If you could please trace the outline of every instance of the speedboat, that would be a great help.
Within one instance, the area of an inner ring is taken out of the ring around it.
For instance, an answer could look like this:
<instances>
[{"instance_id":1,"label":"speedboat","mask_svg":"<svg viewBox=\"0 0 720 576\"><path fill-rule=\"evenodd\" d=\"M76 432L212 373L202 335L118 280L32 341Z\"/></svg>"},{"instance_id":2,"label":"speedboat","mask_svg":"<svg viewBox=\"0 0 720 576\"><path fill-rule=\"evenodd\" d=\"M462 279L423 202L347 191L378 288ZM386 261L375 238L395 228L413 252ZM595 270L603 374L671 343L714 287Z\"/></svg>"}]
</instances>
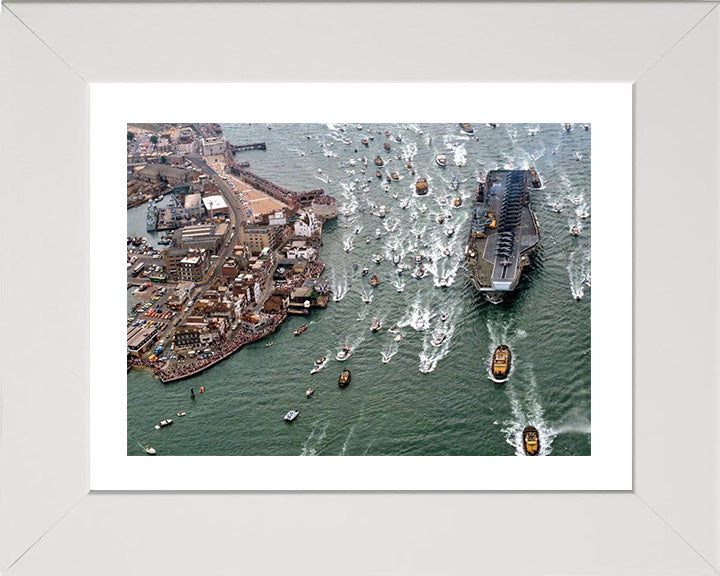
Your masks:
<instances>
[{"instance_id":1,"label":"speedboat","mask_svg":"<svg viewBox=\"0 0 720 576\"><path fill-rule=\"evenodd\" d=\"M428 209L426 205L425 204L421 204L419 208L419 211L422 213L426 213Z\"/></svg>"},{"instance_id":2,"label":"speedboat","mask_svg":"<svg viewBox=\"0 0 720 576\"><path fill-rule=\"evenodd\" d=\"M439 277L438 283L440 287L447 287L448 285L448 281L446 277L441 277L440 279Z\"/></svg>"},{"instance_id":3,"label":"speedboat","mask_svg":"<svg viewBox=\"0 0 720 576\"><path fill-rule=\"evenodd\" d=\"M170 425L173 423L173 419L168 418L159 422L159 423L155 425L155 429L159 429Z\"/></svg>"},{"instance_id":4,"label":"speedboat","mask_svg":"<svg viewBox=\"0 0 720 576\"><path fill-rule=\"evenodd\" d=\"M432 346L438 347L443 343L446 337L446 333L444 332L440 332L438 333L433 335L431 342Z\"/></svg>"},{"instance_id":5,"label":"speedboat","mask_svg":"<svg viewBox=\"0 0 720 576\"><path fill-rule=\"evenodd\" d=\"M365 303L371 303L372 299L371 296L362 296L362 301Z\"/></svg>"},{"instance_id":6,"label":"speedboat","mask_svg":"<svg viewBox=\"0 0 720 576\"><path fill-rule=\"evenodd\" d=\"M401 263L397 265L396 270L396 271L398 275L402 275L404 271L405 267L402 263Z\"/></svg>"},{"instance_id":7,"label":"speedboat","mask_svg":"<svg viewBox=\"0 0 720 576\"><path fill-rule=\"evenodd\" d=\"M295 410L289 410L284 417L285 422L291 422L296 419L299 414L299 411Z\"/></svg>"},{"instance_id":8,"label":"speedboat","mask_svg":"<svg viewBox=\"0 0 720 576\"><path fill-rule=\"evenodd\" d=\"M156 455L157 453L156 449L148 445L146 445L144 449L147 455Z\"/></svg>"},{"instance_id":9,"label":"speedboat","mask_svg":"<svg viewBox=\"0 0 720 576\"><path fill-rule=\"evenodd\" d=\"M182 417L186 415L186 412L184 412L180 411L182 412L178 412L175 414L179 417Z\"/></svg>"},{"instance_id":10,"label":"speedboat","mask_svg":"<svg viewBox=\"0 0 720 576\"><path fill-rule=\"evenodd\" d=\"M444 231L445 233L448 237L453 235L455 231L455 230L454 226L447 226Z\"/></svg>"},{"instance_id":11,"label":"speedboat","mask_svg":"<svg viewBox=\"0 0 720 576\"><path fill-rule=\"evenodd\" d=\"M382 257L380 254L375 254L372 259L376 264L380 264L381 263L383 258Z\"/></svg>"},{"instance_id":12,"label":"speedboat","mask_svg":"<svg viewBox=\"0 0 720 576\"><path fill-rule=\"evenodd\" d=\"M456 175L455 177L454 175L453 180L451 185L453 190L457 191L459 188L460 183Z\"/></svg>"},{"instance_id":13,"label":"speedboat","mask_svg":"<svg viewBox=\"0 0 720 576\"><path fill-rule=\"evenodd\" d=\"M553 205L553 211L557 213L561 213L563 208L562 204L561 204L557 202Z\"/></svg>"},{"instance_id":14,"label":"speedboat","mask_svg":"<svg viewBox=\"0 0 720 576\"><path fill-rule=\"evenodd\" d=\"M409 200L406 198L405 198L400 202L399 206L403 209L405 209L407 208L409 204Z\"/></svg>"},{"instance_id":15,"label":"speedboat","mask_svg":"<svg viewBox=\"0 0 720 576\"><path fill-rule=\"evenodd\" d=\"M459 123L460 127L463 133L470 135L474 135L475 131L471 124L467 123Z\"/></svg>"},{"instance_id":16,"label":"speedboat","mask_svg":"<svg viewBox=\"0 0 720 576\"><path fill-rule=\"evenodd\" d=\"M399 254L395 254L392 259L393 263L393 264L397 265L399 264L401 260L401 256Z\"/></svg>"},{"instance_id":17,"label":"speedboat","mask_svg":"<svg viewBox=\"0 0 720 576\"><path fill-rule=\"evenodd\" d=\"M523 431L523 449L526 455L530 456L534 456L538 454L540 450L540 442L538 430L532 426L526 426Z\"/></svg>"},{"instance_id":18,"label":"speedboat","mask_svg":"<svg viewBox=\"0 0 720 576\"><path fill-rule=\"evenodd\" d=\"M315 364L315 366L311 369L310 374L314 374L317 373L323 369L325 365L324 361L323 363L319 364Z\"/></svg>"},{"instance_id":19,"label":"speedboat","mask_svg":"<svg viewBox=\"0 0 720 576\"><path fill-rule=\"evenodd\" d=\"M443 224L445 220L445 216L441 214L439 216L438 214L437 220L439 224Z\"/></svg>"},{"instance_id":20,"label":"speedboat","mask_svg":"<svg viewBox=\"0 0 720 576\"><path fill-rule=\"evenodd\" d=\"M423 277L425 273L425 270L421 267L415 271L414 276L417 279L419 279Z\"/></svg>"},{"instance_id":21,"label":"speedboat","mask_svg":"<svg viewBox=\"0 0 720 576\"><path fill-rule=\"evenodd\" d=\"M381 328L381 324L380 320L376 317L375 317L372 322L371 327L370 327L372 332L378 332Z\"/></svg>"},{"instance_id":22,"label":"speedboat","mask_svg":"<svg viewBox=\"0 0 720 576\"><path fill-rule=\"evenodd\" d=\"M382 204L379 208L378 212L378 216L382 218L385 217L386 213L386 207L383 205Z\"/></svg>"},{"instance_id":23,"label":"speedboat","mask_svg":"<svg viewBox=\"0 0 720 576\"><path fill-rule=\"evenodd\" d=\"M369 272L369 269L367 268L363 268L361 272L361 276L367 276Z\"/></svg>"},{"instance_id":24,"label":"speedboat","mask_svg":"<svg viewBox=\"0 0 720 576\"><path fill-rule=\"evenodd\" d=\"M306 324L301 324L301 325L297 327L294 331L294 335L297 336L304 332L308 327L308 325Z\"/></svg>"},{"instance_id":25,"label":"speedboat","mask_svg":"<svg viewBox=\"0 0 720 576\"><path fill-rule=\"evenodd\" d=\"M446 167L447 165L447 157L443 154L437 154L435 157L435 161L438 166L442 168Z\"/></svg>"},{"instance_id":26,"label":"speedboat","mask_svg":"<svg viewBox=\"0 0 720 576\"><path fill-rule=\"evenodd\" d=\"M306 391L306 398L308 398L312 395L314 394L315 390L313 387L309 387Z\"/></svg>"},{"instance_id":27,"label":"speedboat","mask_svg":"<svg viewBox=\"0 0 720 576\"><path fill-rule=\"evenodd\" d=\"M349 385L351 378L351 374L350 370L346 369L344 369L341 373L338 381L339 387L343 388Z\"/></svg>"},{"instance_id":28,"label":"speedboat","mask_svg":"<svg viewBox=\"0 0 720 576\"><path fill-rule=\"evenodd\" d=\"M511 353L509 348L507 345L501 344L496 349L493 354L491 362L491 370L493 377L499 380L505 380L509 374L511 363Z\"/></svg>"},{"instance_id":29,"label":"speedboat","mask_svg":"<svg viewBox=\"0 0 720 576\"><path fill-rule=\"evenodd\" d=\"M579 226L575 225L573 225L570 229L570 234L573 236L579 236L580 234L580 230Z\"/></svg>"},{"instance_id":30,"label":"speedboat","mask_svg":"<svg viewBox=\"0 0 720 576\"><path fill-rule=\"evenodd\" d=\"M344 361L348 359L351 353L351 348L346 344L344 344L341 350L336 356L336 360L340 361Z\"/></svg>"}]
</instances>

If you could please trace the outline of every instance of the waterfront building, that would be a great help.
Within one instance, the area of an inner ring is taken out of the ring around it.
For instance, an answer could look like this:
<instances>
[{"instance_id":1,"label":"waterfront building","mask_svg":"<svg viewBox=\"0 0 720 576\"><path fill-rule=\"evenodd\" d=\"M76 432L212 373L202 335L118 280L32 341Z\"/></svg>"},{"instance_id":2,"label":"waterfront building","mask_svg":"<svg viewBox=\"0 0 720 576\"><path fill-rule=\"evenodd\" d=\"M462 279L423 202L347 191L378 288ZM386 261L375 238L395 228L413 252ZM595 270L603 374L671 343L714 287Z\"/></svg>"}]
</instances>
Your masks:
<instances>
[{"instance_id":1,"label":"waterfront building","mask_svg":"<svg viewBox=\"0 0 720 576\"><path fill-rule=\"evenodd\" d=\"M294 232L296 236L309 237L318 232L320 228L320 223L316 217L314 211L310 210L306 211L302 211L299 218L294 223Z\"/></svg>"},{"instance_id":2,"label":"waterfront building","mask_svg":"<svg viewBox=\"0 0 720 576\"><path fill-rule=\"evenodd\" d=\"M191 193L186 195L184 205L185 213L187 218L193 218L200 219L204 214L204 208L201 195L200 193Z\"/></svg>"},{"instance_id":3,"label":"waterfront building","mask_svg":"<svg viewBox=\"0 0 720 576\"><path fill-rule=\"evenodd\" d=\"M215 252L221 243L224 235L227 231L227 226L219 226L215 224L201 224L199 225L187 226L175 232L175 243L179 248L192 249L204 249L213 252Z\"/></svg>"},{"instance_id":4,"label":"waterfront building","mask_svg":"<svg viewBox=\"0 0 720 576\"><path fill-rule=\"evenodd\" d=\"M308 246L307 241L301 240L295 240L284 247L285 255L288 260L309 260L314 256L315 252L314 248Z\"/></svg>"},{"instance_id":5,"label":"waterfront building","mask_svg":"<svg viewBox=\"0 0 720 576\"><path fill-rule=\"evenodd\" d=\"M224 216L228 217L230 212L227 204L221 195L213 195L209 196L206 196L202 201L205 208L208 214L211 218L218 216Z\"/></svg>"},{"instance_id":6,"label":"waterfront building","mask_svg":"<svg viewBox=\"0 0 720 576\"><path fill-rule=\"evenodd\" d=\"M149 325L135 327L130 325L127 329L127 350L129 354L136 357L140 357L142 353L150 348L157 338L157 327Z\"/></svg>"},{"instance_id":7,"label":"waterfront building","mask_svg":"<svg viewBox=\"0 0 720 576\"><path fill-rule=\"evenodd\" d=\"M225 153L226 143L223 138L215 137L202 138L202 152L203 156L218 155Z\"/></svg>"}]
</instances>

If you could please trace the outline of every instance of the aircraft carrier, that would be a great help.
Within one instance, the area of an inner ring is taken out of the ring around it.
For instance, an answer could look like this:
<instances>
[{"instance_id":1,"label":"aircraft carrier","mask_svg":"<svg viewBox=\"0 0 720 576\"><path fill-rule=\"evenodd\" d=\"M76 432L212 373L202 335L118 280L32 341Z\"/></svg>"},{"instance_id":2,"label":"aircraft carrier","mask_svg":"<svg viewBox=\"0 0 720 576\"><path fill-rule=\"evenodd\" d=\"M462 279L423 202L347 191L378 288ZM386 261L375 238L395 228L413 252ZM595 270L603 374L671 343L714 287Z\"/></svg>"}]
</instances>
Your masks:
<instances>
[{"instance_id":1,"label":"aircraft carrier","mask_svg":"<svg viewBox=\"0 0 720 576\"><path fill-rule=\"evenodd\" d=\"M536 171L531 168L527 170L495 170L488 172L485 181L479 181L473 210L471 230L466 253L475 286L492 302L502 301L503 295L516 289L523 268L530 263L530 255L539 246L540 234L538 223L530 202L530 190L540 188L542 183Z\"/></svg>"}]
</instances>

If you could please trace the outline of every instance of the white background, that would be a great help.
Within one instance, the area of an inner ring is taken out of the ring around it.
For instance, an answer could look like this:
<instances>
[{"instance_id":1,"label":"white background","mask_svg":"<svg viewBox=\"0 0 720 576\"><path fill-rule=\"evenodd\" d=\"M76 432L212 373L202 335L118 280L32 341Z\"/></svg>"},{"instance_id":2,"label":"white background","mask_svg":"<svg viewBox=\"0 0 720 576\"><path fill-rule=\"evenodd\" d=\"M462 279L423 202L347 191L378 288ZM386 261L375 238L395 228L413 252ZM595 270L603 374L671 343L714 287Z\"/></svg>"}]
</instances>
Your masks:
<instances>
[{"instance_id":1,"label":"white background","mask_svg":"<svg viewBox=\"0 0 720 576\"><path fill-rule=\"evenodd\" d=\"M630 84L482 84L188 85L98 84L91 87L91 489L318 490L627 490L632 488L631 400L632 396L632 207L632 93ZM125 211L126 124L132 122L448 122L456 123L458 118L471 122L592 123L592 161L593 263L592 339L592 456L582 457L532 458L498 457L339 457L303 458L281 457L184 457L146 458L126 455L126 386L124 345L126 307L124 255L126 231L125 220L116 216ZM453 106L442 105L451 93Z\"/></svg>"}]
</instances>

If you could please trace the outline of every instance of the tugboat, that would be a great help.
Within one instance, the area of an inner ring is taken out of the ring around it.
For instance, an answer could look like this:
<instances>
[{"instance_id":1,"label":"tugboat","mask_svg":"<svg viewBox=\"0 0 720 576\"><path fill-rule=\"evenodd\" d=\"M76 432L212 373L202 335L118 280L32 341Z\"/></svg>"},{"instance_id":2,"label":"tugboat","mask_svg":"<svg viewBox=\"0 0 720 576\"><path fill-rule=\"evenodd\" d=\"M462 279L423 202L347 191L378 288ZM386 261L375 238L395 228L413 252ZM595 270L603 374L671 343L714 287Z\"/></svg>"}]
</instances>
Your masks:
<instances>
[{"instance_id":1,"label":"tugboat","mask_svg":"<svg viewBox=\"0 0 720 576\"><path fill-rule=\"evenodd\" d=\"M299 411L295 410L289 410L284 417L285 422L291 422L296 419L299 414Z\"/></svg>"},{"instance_id":2,"label":"tugboat","mask_svg":"<svg viewBox=\"0 0 720 576\"><path fill-rule=\"evenodd\" d=\"M447 157L443 154L437 154L435 157L435 161L438 166L444 169L447 165Z\"/></svg>"},{"instance_id":3,"label":"tugboat","mask_svg":"<svg viewBox=\"0 0 720 576\"><path fill-rule=\"evenodd\" d=\"M339 387L343 388L348 386L350 382L351 378L351 374L350 370L346 369L344 369L341 373L338 381Z\"/></svg>"},{"instance_id":4,"label":"tugboat","mask_svg":"<svg viewBox=\"0 0 720 576\"><path fill-rule=\"evenodd\" d=\"M532 426L526 426L523 431L523 448L526 455L531 456L539 455L540 447L540 442L538 430Z\"/></svg>"},{"instance_id":5,"label":"tugboat","mask_svg":"<svg viewBox=\"0 0 720 576\"><path fill-rule=\"evenodd\" d=\"M373 274L371 277L369 282L371 286L376 287L379 283L379 279L377 275Z\"/></svg>"},{"instance_id":6,"label":"tugboat","mask_svg":"<svg viewBox=\"0 0 720 576\"><path fill-rule=\"evenodd\" d=\"M173 423L173 419L168 418L168 419L160 421L156 426L155 424L155 429L159 429L170 425Z\"/></svg>"},{"instance_id":7,"label":"tugboat","mask_svg":"<svg viewBox=\"0 0 720 576\"><path fill-rule=\"evenodd\" d=\"M428 184L426 178L422 177L417 180L415 188L416 190L416 194L421 195L426 195L428 192Z\"/></svg>"},{"instance_id":8,"label":"tugboat","mask_svg":"<svg viewBox=\"0 0 720 576\"><path fill-rule=\"evenodd\" d=\"M379 155L375 158L374 162L376 166L380 167L384 165L384 162L382 158Z\"/></svg>"},{"instance_id":9,"label":"tugboat","mask_svg":"<svg viewBox=\"0 0 720 576\"><path fill-rule=\"evenodd\" d=\"M345 361L349 357L351 353L351 349L347 344L343 344L342 350L336 355L336 360L341 361Z\"/></svg>"},{"instance_id":10,"label":"tugboat","mask_svg":"<svg viewBox=\"0 0 720 576\"><path fill-rule=\"evenodd\" d=\"M509 347L503 344L497 347L493 355L491 365L491 369L493 377L499 380L505 380L509 374L511 363L511 353Z\"/></svg>"},{"instance_id":11,"label":"tugboat","mask_svg":"<svg viewBox=\"0 0 720 576\"><path fill-rule=\"evenodd\" d=\"M460 127L463 133L470 135L474 135L475 131L471 124L467 123L459 123Z\"/></svg>"},{"instance_id":12,"label":"tugboat","mask_svg":"<svg viewBox=\"0 0 720 576\"><path fill-rule=\"evenodd\" d=\"M372 322L371 327L370 327L372 332L376 333L377 332L381 329L381 324L380 320L376 317L375 317Z\"/></svg>"},{"instance_id":13,"label":"tugboat","mask_svg":"<svg viewBox=\"0 0 720 576\"><path fill-rule=\"evenodd\" d=\"M294 330L294 335L297 336L304 332L308 327L308 325L306 324L301 324L299 327Z\"/></svg>"}]
</instances>

